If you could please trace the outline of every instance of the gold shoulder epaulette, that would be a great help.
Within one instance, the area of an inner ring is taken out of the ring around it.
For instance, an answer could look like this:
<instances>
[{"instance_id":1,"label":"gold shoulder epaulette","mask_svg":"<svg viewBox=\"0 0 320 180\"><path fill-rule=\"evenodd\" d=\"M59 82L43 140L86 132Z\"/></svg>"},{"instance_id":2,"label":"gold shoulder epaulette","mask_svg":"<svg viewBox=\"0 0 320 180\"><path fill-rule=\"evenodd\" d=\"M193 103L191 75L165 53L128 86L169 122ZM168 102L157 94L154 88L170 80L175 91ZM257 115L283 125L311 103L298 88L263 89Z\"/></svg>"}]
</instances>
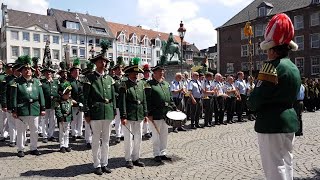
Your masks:
<instances>
[{"instance_id":1,"label":"gold shoulder epaulette","mask_svg":"<svg viewBox=\"0 0 320 180\"><path fill-rule=\"evenodd\" d=\"M264 63L264 64L259 72L258 77L257 79L262 81L266 81L276 84L278 84L278 80L277 71L275 67L270 63Z\"/></svg>"},{"instance_id":2,"label":"gold shoulder epaulette","mask_svg":"<svg viewBox=\"0 0 320 180\"><path fill-rule=\"evenodd\" d=\"M9 86L16 87L17 87L17 86L16 82L14 82Z\"/></svg>"},{"instance_id":3,"label":"gold shoulder epaulette","mask_svg":"<svg viewBox=\"0 0 320 180\"><path fill-rule=\"evenodd\" d=\"M146 82L144 85L144 88L151 88L150 84L148 83L150 82Z\"/></svg>"}]
</instances>

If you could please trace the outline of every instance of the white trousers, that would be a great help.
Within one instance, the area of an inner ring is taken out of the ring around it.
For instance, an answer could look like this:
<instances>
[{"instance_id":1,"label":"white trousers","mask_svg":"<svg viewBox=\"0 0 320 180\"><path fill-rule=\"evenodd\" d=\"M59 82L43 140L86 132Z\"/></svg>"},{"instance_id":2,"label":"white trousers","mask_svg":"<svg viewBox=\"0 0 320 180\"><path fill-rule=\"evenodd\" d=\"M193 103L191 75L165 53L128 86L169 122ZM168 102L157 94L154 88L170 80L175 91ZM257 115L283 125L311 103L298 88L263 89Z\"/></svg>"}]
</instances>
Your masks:
<instances>
[{"instance_id":1,"label":"white trousers","mask_svg":"<svg viewBox=\"0 0 320 180\"><path fill-rule=\"evenodd\" d=\"M63 147L68 148L69 146L69 132L70 122L60 122L59 127L59 136L60 148Z\"/></svg>"},{"instance_id":2,"label":"white trousers","mask_svg":"<svg viewBox=\"0 0 320 180\"><path fill-rule=\"evenodd\" d=\"M90 127L90 123L89 125L86 121L85 124L85 137L86 143L92 143L92 132Z\"/></svg>"},{"instance_id":3,"label":"white trousers","mask_svg":"<svg viewBox=\"0 0 320 180\"><path fill-rule=\"evenodd\" d=\"M17 145L18 151L23 151L25 147L24 145L26 140L26 134L27 126L29 126L30 132L30 150L35 150L37 149L38 135L38 122L39 116L20 116L19 119L13 119L16 121L17 133Z\"/></svg>"},{"instance_id":4,"label":"white trousers","mask_svg":"<svg viewBox=\"0 0 320 180\"><path fill-rule=\"evenodd\" d=\"M39 120L38 121L38 133L41 133L42 135L43 131L43 122L44 116L40 116Z\"/></svg>"},{"instance_id":5,"label":"white trousers","mask_svg":"<svg viewBox=\"0 0 320 180\"><path fill-rule=\"evenodd\" d=\"M266 134L258 133L258 140L263 169L267 180L293 180L293 147L295 134L293 133Z\"/></svg>"},{"instance_id":6,"label":"white trousers","mask_svg":"<svg viewBox=\"0 0 320 180\"><path fill-rule=\"evenodd\" d=\"M7 119L9 127L9 130L10 142L16 142L17 135L16 120L18 119L14 119L12 115L12 113L8 112L6 112Z\"/></svg>"},{"instance_id":7,"label":"white trousers","mask_svg":"<svg viewBox=\"0 0 320 180\"><path fill-rule=\"evenodd\" d=\"M55 128L56 121L55 114L55 110L53 109L46 109L45 112L46 112L45 116L41 118L42 117L40 117L42 120L42 127L43 137L45 138L49 138L53 137L54 132Z\"/></svg>"},{"instance_id":8,"label":"white trousers","mask_svg":"<svg viewBox=\"0 0 320 180\"><path fill-rule=\"evenodd\" d=\"M154 120L154 121L160 132L160 135L157 131L154 125L150 121L150 127L152 134L153 149L154 156L157 156L166 155L167 142L168 132L168 126L165 121L166 120Z\"/></svg>"},{"instance_id":9,"label":"white trousers","mask_svg":"<svg viewBox=\"0 0 320 180\"><path fill-rule=\"evenodd\" d=\"M116 113L117 113L114 120L113 120L112 124L115 124L115 127L116 137L122 137L123 135L123 133L121 125L120 113L119 108L116 108Z\"/></svg>"},{"instance_id":10,"label":"white trousers","mask_svg":"<svg viewBox=\"0 0 320 180\"><path fill-rule=\"evenodd\" d=\"M143 125L143 134L145 134L150 133L149 122L147 121L148 122L144 122Z\"/></svg>"},{"instance_id":11,"label":"white trousers","mask_svg":"<svg viewBox=\"0 0 320 180\"><path fill-rule=\"evenodd\" d=\"M94 168L107 166L108 162L109 146L110 135L111 129L111 120L91 120L90 122L92 129L93 133L92 142L92 149L93 159L94 165L93 163ZM100 145L100 138L103 139L101 143L102 147Z\"/></svg>"},{"instance_id":12,"label":"white trousers","mask_svg":"<svg viewBox=\"0 0 320 180\"><path fill-rule=\"evenodd\" d=\"M83 117L84 113L80 111L78 107L72 107L73 122L72 120L71 125L71 132L72 136L82 136L83 122Z\"/></svg>"},{"instance_id":13,"label":"white trousers","mask_svg":"<svg viewBox=\"0 0 320 180\"><path fill-rule=\"evenodd\" d=\"M140 150L142 139L142 131L143 121L132 121L128 120L126 126L127 127L121 127L123 128L124 138L125 157L125 160L128 161L135 161L139 159L140 157ZM132 132L134 136L134 141L132 138L132 134L129 132L131 131Z\"/></svg>"},{"instance_id":14,"label":"white trousers","mask_svg":"<svg viewBox=\"0 0 320 180\"><path fill-rule=\"evenodd\" d=\"M8 134L7 130L8 131L9 130L8 126L8 122L7 119L6 112L5 112L1 110L0 111L0 137L2 138L6 138Z\"/></svg>"}]
</instances>

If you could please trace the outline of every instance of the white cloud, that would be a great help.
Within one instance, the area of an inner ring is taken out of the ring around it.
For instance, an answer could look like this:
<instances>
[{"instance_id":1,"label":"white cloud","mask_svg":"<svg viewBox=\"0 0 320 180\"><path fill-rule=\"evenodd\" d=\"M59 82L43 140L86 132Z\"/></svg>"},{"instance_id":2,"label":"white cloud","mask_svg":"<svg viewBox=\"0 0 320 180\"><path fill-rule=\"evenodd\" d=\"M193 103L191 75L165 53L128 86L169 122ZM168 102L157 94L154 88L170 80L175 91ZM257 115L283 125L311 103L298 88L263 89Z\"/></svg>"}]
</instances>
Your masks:
<instances>
[{"instance_id":1,"label":"white cloud","mask_svg":"<svg viewBox=\"0 0 320 180\"><path fill-rule=\"evenodd\" d=\"M39 14L46 14L47 11L46 11L49 6L49 4L48 0L2 0L3 3L7 5L8 5L8 9L12 9L24 11L31 12Z\"/></svg>"},{"instance_id":2,"label":"white cloud","mask_svg":"<svg viewBox=\"0 0 320 180\"><path fill-rule=\"evenodd\" d=\"M245 5L243 4L247 5L253 1L254 0L189 0L191 1L198 2L196 3L211 4L219 4L229 7L234 7L240 5Z\"/></svg>"},{"instance_id":3,"label":"white cloud","mask_svg":"<svg viewBox=\"0 0 320 180\"><path fill-rule=\"evenodd\" d=\"M194 1L186 1L164 0L160 1L156 0L138 0L138 12L144 22L143 23L151 27L157 28L161 31L169 33L170 31L177 35L177 30L179 27L180 21L183 20L184 25L187 30L185 40L191 43L195 43L197 47L201 49L206 48L215 44L217 40L216 39L216 33L215 28L212 23L208 18L198 16L200 9L199 5Z\"/></svg>"}]
</instances>

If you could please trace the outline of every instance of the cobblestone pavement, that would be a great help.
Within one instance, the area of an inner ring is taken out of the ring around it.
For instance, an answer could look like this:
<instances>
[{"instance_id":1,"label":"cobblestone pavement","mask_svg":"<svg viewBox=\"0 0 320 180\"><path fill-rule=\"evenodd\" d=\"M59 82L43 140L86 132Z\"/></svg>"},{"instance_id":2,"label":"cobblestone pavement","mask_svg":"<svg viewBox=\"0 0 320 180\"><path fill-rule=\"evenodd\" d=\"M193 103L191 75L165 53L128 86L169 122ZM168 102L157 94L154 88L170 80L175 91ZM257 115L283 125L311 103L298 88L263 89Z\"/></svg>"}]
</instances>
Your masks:
<instances>
[{"instance_id":1,"label":"cobblestone pavement","mask_svg":"<svg viewBox=\"0 0 320 180\"><path fill-rule=\"evenodd\" d=\"M160 165L155 163L152 158L152 147L151 140L144 141L142 144L142 150L141 154L142 160L147 166L143 168L135 167L131 170L125 168L124 151L123 142L110 147L109 166L113 171L111 174L105 174L102 176L98 176L92 173L93 172L91 151L85 149L84 142L72 143L73 152L62 154L58 152L59 148L58 143L54 143L50 142L46 144L39 142L39 148L43 155L36 157L28 154L23 158L16 157L16 148L10 148L4 143L0 143L0 179L170 179L174 180L199 179L253 179L258 180L263 179L263 172L260 163L260 158L257 143L257 136L253 129L254 122L246 122L244 123L238 123L225 126L224 125L208 128L169 134L168 150L169 155L173 157L173 162ZM304 136L296 138L294 152L294 173L295 179L320 179L320 111L313 113L307 113L303 114L304 124Z\"/></svg>"}]
</instances>

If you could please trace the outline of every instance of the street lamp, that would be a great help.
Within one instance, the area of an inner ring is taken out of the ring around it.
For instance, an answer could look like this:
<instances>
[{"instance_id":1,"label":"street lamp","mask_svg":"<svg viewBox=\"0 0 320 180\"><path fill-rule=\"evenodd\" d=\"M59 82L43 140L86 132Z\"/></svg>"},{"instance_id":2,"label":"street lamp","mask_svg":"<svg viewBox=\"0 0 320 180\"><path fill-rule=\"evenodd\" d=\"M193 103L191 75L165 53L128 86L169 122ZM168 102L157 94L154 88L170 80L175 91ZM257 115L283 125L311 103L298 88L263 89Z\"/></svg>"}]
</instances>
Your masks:
<instances>
[{"instance_id":1,"label":"street lamp","mask_svg":"<svg viewBox=\"0 0 320 180\"><path fill-rule=\"evenodd\" d=\"M183 56L183 39L185 35L186 29L185 30L184 25L182 21L181 20L180 26L178 30L179 36L181 40L181 58L180 56L181 60L180 58L181 64L181 72L182 74L183 62L182 64Z\"/></svg>"}]
</instances>

